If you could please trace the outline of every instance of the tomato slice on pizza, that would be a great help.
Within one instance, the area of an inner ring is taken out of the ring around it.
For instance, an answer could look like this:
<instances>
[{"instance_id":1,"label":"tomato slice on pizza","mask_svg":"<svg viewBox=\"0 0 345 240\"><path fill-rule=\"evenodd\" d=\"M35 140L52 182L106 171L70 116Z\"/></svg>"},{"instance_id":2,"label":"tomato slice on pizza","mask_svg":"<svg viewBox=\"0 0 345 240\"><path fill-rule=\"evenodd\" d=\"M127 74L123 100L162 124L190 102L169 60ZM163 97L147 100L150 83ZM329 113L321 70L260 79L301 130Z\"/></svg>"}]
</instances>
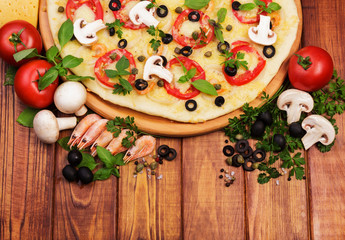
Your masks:
<instances>
[{"instance_id":1,"label":"tomato slice on pizza","mask_svg":"<svg viewBox=\"0 0 345 240\"><path fill-rule=\"evenodd\" d=\"M110 88L115 88L113 87L115 83L116 82L111 81L109 77L106 75L105 71L109 66L111 64L115 63L120 60L121 57L124 56L128 59L130 64L129 71L130 72L132 72L132 69L137 67L136 66L135 61L132 54L126 50L124 49L116 49L109 52L108 52L98 59L95 64L94 71L98 81L103 85ZM136 76L135 74L132 74L128 76L128 82L133 86Z\"/></svg>"},{"instance_id":2,"label":"tomato slice on pizza","mask_svg":"<svg viewBox=\"0 0 345 240\"><path fill-rule=\"evenodd\" d=\"M183 46L188 46L196 49L204 47L213 39L214 33L214 28L209 22L210 18L205 14L201 11L194 10L188 9L182 12L177 18L172 29L172 33L174 40L178 43ZM193 32L197 32L198 34L195 38Z\"/></svg>"},{"instance_id":3,"label":"tomato slice on pizza","mask_svg":"<svg viewBox=\"0 0 345 240\"><path fill-rule=\"evenodd\" d=\"M252 60L248 70L244 69L241 69L244 67L239 67L242 68L236 72L238 73L234 76L229 76L225 71L225 64L223 67L223 73L225 77L229 84L239 86L246 84L250 82L256 78L261 72L264 68L266 64L266 62L254 47L247 43L242 41L238 41L234 43L233 42L234 47L231 51L234 55L230 58L234 59L239 51L240 52L241 52L248 56L250 56Z\"/></svg>"},{"instance_id":4,"label":"tomato slice on pizza","mask_svg":"<svg viewBox=\"0 0 345 240\"><path fill-rule=\"evenodd\" d=\"M246 11L236 10L233 8L232 7L232 11L234 15L241 23L248 24L258 23L260 19L260 14L265 15L266 15L266 12L264 12L260 13L260 9L258 8L256 8L250 11ZM266 5L267 8L268 4L272 2L272 0L262 0ZM234 1L236 0L232 0L232 4Z\"/></svg>"},{"instance_id":5,"label":"tomato slice on pizza","mask_svg":"<svg viewBox=\"0 0 345 240\"><path fill-rule=\"evenodd\" d=\"M117 6L116 9L119 9L114 11L113 12L115 19L119 19L120 21L124 23L123 27L135 30L141 29L147 27L145 24L137 25L136 25L130 20L129 15L130 10L139 2L135 0L119 0L121 6Z\"/></svg>"},{"instance_id":6,"label":"tomato slice on pizza","mask_svg":"<svg viewBox=\"0 0 345 240\"><path fill-rule=\"evenodd\" d=\"M103 21L103 9L101 4L99 0L68 0L66 7L66 17L73 21L74 19L75 11L76 13L77 9L84 5L88 6L94 13L95 15L95 20L102 19Z\"/></svg>"},{"instance_id":7,"label":"tomato slice on pizza","mask_svg":"<svg viewBox=\"0 0 345 240\"><path fill-rule=\"evenodd\" d=\"M189 70L193 68L196 68L196 72L195 76L191 79L192 82L199 79L206 79L205 76L205 72L203 68L196 62L186 57L180 56L169 61L166 68L168 69L172 69L174 65L176 65L181 66L181 62L184 65L187 70ZM195 88L191 85L187 91L181 93L181 89L177 88L175 83L174 82L170 83L169 84L166 80L164 86L168 94L169 94L176 97L177 98L184 100L190 99L199 95L200 91ZM176 78L174 81L178 82L177 81ZM190 84L188 83L183 83L186 84Z\"/></svg>"}]
</instances>

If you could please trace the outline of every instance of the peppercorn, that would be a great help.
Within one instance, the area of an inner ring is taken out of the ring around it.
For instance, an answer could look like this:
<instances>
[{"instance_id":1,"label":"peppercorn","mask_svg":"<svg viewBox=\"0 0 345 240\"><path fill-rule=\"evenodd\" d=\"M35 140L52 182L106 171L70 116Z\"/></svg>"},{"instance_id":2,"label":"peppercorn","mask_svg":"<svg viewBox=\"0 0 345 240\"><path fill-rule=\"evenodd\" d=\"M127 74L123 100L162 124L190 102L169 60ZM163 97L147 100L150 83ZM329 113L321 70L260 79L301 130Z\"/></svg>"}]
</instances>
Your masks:
<instances>
[{"instance_id":1,"label":"peppercorn","mask_svg":"<svg viewBox=\"0 0 345 240\"><path fill-rule=\"evenodd\" d=\"M221 169L220 172L224 172L224 169Z\"/></svg>"},{"instance_id":2,"label":"peppercorn","mask_svg":"<svg viewBox=\"0 0 345 240\"><path fill-rule=\"evenodd\" d=\"M223 175L219 175L219 178L222 179L223 177Z\"/></svg>"},{"instance_id":3,"label":"peppercorn","mask_svg":"<svg viewBox=\"0 0 345 240\"><path fill-rule=\"evenodd\" d=\"M159 164L163 164L163 160L159 160Z\"/></svg>"},{"instance_id":4,"label":"peppercorn","mask_svg":"<svg viewBox=\"0 0 345 240\"><path fill-rule=\"evenodd\" d=\"M304 181L306 178L306 176L303 176Z\"/></svg>"},{"instance_id":5,"label":"peppercorn","mask_svg":"<svg viewBox=\"0 0 345 240\"><path fill-rule=\"evenodd\" d=\"M288 181L291 181L291 177L290 178L289 176Z\"/></svg>"},{"instance_id":6,"label":"peppercorn","mask_svg":"<svg viewBox=\"0 0 345 240\"><path fill-rule=\"evenodd\" d=\"M135 165L138 165L138 161L135 161Z\"/></svg>"},{"instance_id":7,"label":"peppercorn","mask_svg":"<svg viewBox=\"0 0 345 240\"><path fill-rule=\"evenodd\" d=\"M144 168L144 164L141 163L136 166L136 170L137 172L141 172Z\"/></svg>"},{"instance_id":8,"label":"peppercorn","mask_svg":"<svg viewBox=\"0 0 345 240\"><path fill-rule=\"evenodd\" d=\"M225 187L230 187L231 183L229 182L228 181L225 185L227 186Z\"/></svg>"}]
</instances>

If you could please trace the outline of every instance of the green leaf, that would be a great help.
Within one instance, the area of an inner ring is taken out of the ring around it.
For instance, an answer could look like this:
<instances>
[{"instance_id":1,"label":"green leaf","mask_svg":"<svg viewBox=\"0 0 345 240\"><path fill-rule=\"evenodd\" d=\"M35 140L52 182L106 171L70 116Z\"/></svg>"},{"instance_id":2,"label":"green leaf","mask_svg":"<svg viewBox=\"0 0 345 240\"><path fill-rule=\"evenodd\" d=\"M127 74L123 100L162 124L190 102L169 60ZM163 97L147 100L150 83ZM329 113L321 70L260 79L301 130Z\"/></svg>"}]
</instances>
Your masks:
<instances>
[{"instance_id":1,"label":"green leaf","mask_svg":"<svg viewBox=\"0 0 345 240\"><path fill-rule=\"evenodd\" d=\"M71 40L73 36L73 22L69 19L67 19L61 26L58 32L58 38L61 48L63 48L67 42Z\"/></svg>"},{"instance_id":2,"label":"green leaf","mask_svg":"<svg viewBox=\"0 0 345 240\"><path fill-rule=\"evenodd\" d=\"M119 172L117 168L113 168L111 172L111 174L119 178L120 176Z\"/></svg>"},{"instance_id":3,"label":"green leaf","mask_svg":"<svg viewBox=\"0 0 345 240\"><path fill-rule=\"evenodd\" d=\"M8 85L14 85L14 81L15 75L18 69L17 68L13 66L9 66L6 72L5 77L5 81L3 85L5 86Z\"/></svg>"},{"instance_id":4,"label":"green leaf","mask_svg":"<svg viewBox=\"0 0 345 240\"><path fill-rule=\"evenodd\" d=\"M101 168L99 169L98 169L96 173L94 175L93 181L100 180L105 180L109 179L112 173L112 169L110 168L111 169L105 168Z\"/></svg>"},{"instance_id":5,"label":"green leaf","mask_svg":"<svg viewBox=\"0 0 345 240\"><path fill-rule=\"evenodd\" d=\"M297 180L302 180L304 175L305 175L304 168L302 167L296 167L295 170L295 176Z\"/></svg>"},{"instance_id":6,"label":"green leaf","mask_svg":"<svg viewBox=\"0 0 345 240\"><path fill-rule=\"evenodd\" d=\"M114 167L114 165L118 165L120 166L125 165L124 161L123 160L124 154L122 153L120 153L114 156L111 153L111 152L104 148L99 146L97 146L97 153L100 159L105 165L105 167L109 169Z\"/></svg>"},{"instance_id":7,"label":"green leaf","mask_svg":"<svg viewBox=\"0 0 345 240\"><path fill-rule=\"evenodd\" d=\"M119 71L107 69L105 71L107 77L112 78L114 78L120 75L118 72Z\"/></svg>"},{"instance_id":8,"label":"green leaf","mask_svg":"<svg viewBox=\"0 0 345 240\"><path fill-rule=\"evenodd\" d=\"M147 31L151 36L155 36L156 32L156 30L154 26L150 26L148 30Z\"/></svg>"},{"instance_id":9,"label":"green leaf","mask_svg":"<svg viewBox=\"0 0 345 240\"><path fill-rule=\"evenodd\" d=\"M269 182L270 178L270 177L265 174L265 173L261 173L258 175L258 179L257 180L259 184L264 184Z\"/></svg>"},{"instance_id":10,"label":"green leaf","mask_svg":"<svg viewBox=\"0 0 345 240\"><path fill-rule=\"evenodd\" d=\"M71 55L67 55L67 56L63 58L62 62L62 66L66 68L73 68L78 66L83 62L83 58L78 58Z\"/></svg>"},{"instance_id":11,"label":"green leaf","mask_svg":"<svg viewBox=\"0 0 345 240\"><path fill-rule=\"evenodd\" d=\"M16 121L20 124L26 127L34 128L33 127L33 120L36 114L40 111L39 109L35 109L30 107L27 107L27 108L23 110L19 116Z\"/></svg>"},{"instance_id":12,"label":"green leaf","mask_svg":"<svg viewBox=\"0 0 345 240\"><path fill-rule=\"evenodd\" d=\"M131 85L126 79L120 78L119 81L122 86L128 91L129 91L129 92L133 90L133 87Z\"/></svg>"},{"instance_id":13,"label":"green leaf","mask_svg":"<svg viewBox=\"0 0 345 240\"><path fill-rule=\"evenodd\" d=\"M260 0L254 0L254 2L257 6L261 6L265 7L266 6L265 2L264 2Z\"/></svg>"},{"instance_id":14,"label":"green leaf","mask_svg":"<svg viewBox=\"0 0 345 240\"><path fill-rule=\"evenodd\" d=\"M58 71L55 67L51 67L42 77L41 76L38 82L38 87L41 92L43 90L55 81L58 76Z\"/></svg>"},{"instance_id":15,"label":"green leaf","mask_svg":"<svg viewBox=\"0 0 345 240\"><path fill-rule=\"evenodd\" d=\"M218 21L220 23L224 22L225 18L226 18L227 10L226 8L223 8L219 9L217 13Z\"/></svg>"},{"instance_id":16,"label":"green leaf","mask_svg":"<svg viewBox=\"0 0 345 240\"><path fill-rule=\"evenodd\" d=\"M273 11L277 11L281 9L281 7L278 3L272 2L268 5L268 8L272 10Z\"/></svg>"},{"instance_id":17,"label":"green leaf","mask_svg":"<svg viewBox=\"0 0 345 240\"><path fill-rule=\"evenodd\" d=\"M206 6L207 6L207 4L211 1L209 0L185 0L185 5L190 8L193 9L198 10Z\"/></svg>"},{"instance_id":18,"label":"green leaf","mask_svg":"<svg viewBox=\"0 0 345 240\"><path fill-rule=\"evenodd\" d=\"M88 79L94 80L94 77L88 76L83 76L71 75L67 75L66 78L67 80L72 81L82 81Z\"/></svg>"},{"instance_id":19,"label":"green leaf","mask_svg":"<svg viewBox=\"0 0 345 240\"><path fill-rule=\"evenodd\" d=\"M129 60L123 55L116 64L116 68L119 72L120 71L127 69L130 65Z\"/></svg>"},{"instance_id":20,"label":"green leaf","mask_svg":"<svg viewBox=\"0 0 345 240\"><path fill-rule=\"evenodd\" d=\"M70 151L70 147L69 146L67 143L69 142L70 137L66 137L59 139L57 142L64 150L69 151Z\"/></svg>"},{"instance_id":21,"label":"green leaf","mask_svg":"<svg viewBox=\"0 0 345 240\"><path fill-rule=\"evenodd\" d=\"M218 40L222 43L224 43L224 41L223 32L219 29L215 29L215 35Z\"/></svg>"},{"instance_id":22,"label":"green leaf","mask_svg":"<svg viewBox=\"0 0 345 240\"><path fill-rule=\"evenodd\" d=\"M189 82L190 79L185 75L184 75L179 78L178 83L184 83Z\"/></svg>"},{"instance_id":23,"label":"green leaf","mask_svg":"<svg viewBox=\"0 0 345 240\"><path fill-rule=\"evenodd\" d=\"M55 58L58 56L59 52L58 48L55 45L53 46L47 50L46 55L47 59L49 62L53 62L53 63L55 62Z\"/></svg>"},{"instance_id":24,"label":"green leaf","mask_svg":"<svg viewBox=\"0 0 345 240\"><path fill-rule=\"evenodd\" d=\"M212 84L205 80L201 79L200 79L191 83L195 88L202 92L210 95L217 96L218 94L216 90Z\"/></svg>"},{"instance_id":25,"label":"green leaf","mask_svg":"<svg viewBox=\"0 0 345 240\"><path fill-rule=\"evenodd\" d=\"M92 157L92 155L85 153L81 152L82 156L83 159L82 159L81 163L77 166L78 168L83 167L88 167L91 171L95 169L98 165L95 161L94 157Z\"/></svg>"},{"instance_id":26,"label":"green leaf","mask_svg":"<svg viewBox=\"0 0 345 240\"><path fill-rule=\"evenodd\" d=\"M245 11L249 11L254 9L256 6L254 3L244 3L246 4L242 4L239 6L239 10Z\"/></svg>"},{"instance_id":27,"label":"green leaf","mask_svg":"<svg viewBox=\"0 0 345 240\"><path fill-rule=\"evenodd\" d=\"M192 68L189 70L188 71L186 75L188 78L188 79L192 79L195 75L197 70L196 68Z\"/></svg>"},{"instance_id":28,"label":"green leaf","mask_svg":"<svg viewBox=\"0 0 345 240\"><path fill-rule=\"evenodd\" d=\"M21 51L14 54L13 53L13 58L14 58L16 62L18 62L24 59L27 59L39 56L38 52L36 48L29 48L31 49L26 49Z\"/></svg>"}]
</instances>

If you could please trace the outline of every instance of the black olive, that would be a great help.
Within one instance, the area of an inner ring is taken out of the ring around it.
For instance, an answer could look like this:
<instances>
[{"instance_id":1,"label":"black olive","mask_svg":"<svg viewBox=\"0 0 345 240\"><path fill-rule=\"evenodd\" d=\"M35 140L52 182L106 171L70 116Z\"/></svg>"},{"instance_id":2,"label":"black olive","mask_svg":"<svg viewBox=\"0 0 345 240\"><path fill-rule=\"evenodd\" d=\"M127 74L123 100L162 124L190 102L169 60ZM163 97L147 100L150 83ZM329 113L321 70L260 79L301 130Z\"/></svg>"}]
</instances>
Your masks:
<instances>
[{"instance_id":1,"label":"black olive","mask_svg":"<svg viewBox=\"0 0 345 240\"><path fill-rule=\"evenodd\" d=\"M248 158L246 159L245 160L245 161L243 165L242 165L244 170L247 171L252 171L256 170L251 166L255 163L255 160L252 158ZM248 164L250 161L251 165L249 167Z\"/></svg>"},{"instance_id":2,"label":"black olive","mask_svg":"<svg viewBox=\"0 0 345 240\"><path fill-rule=\"evenodd\" d=\"M135 79L135 87L140 91L141 91L145 90L148 86L148 82L145 80L141 79L137 79L136 81Z\"/></svg>"},{"instance_id":3,"label":"black olive","mask_svg":"<svg viewBox=\"0 0 345 240\"><path fill-rule=\"evenodd\" d=\"M241 6L241 3L237 1L234 1L232 4L232 9L236 11L239 11L239 7Z\"/></svg>"},{"instance_id":4,"label":"black olive","mask_svg":"<svg viewBox=\"0 0 345 240\"><path fill-rule=\"evenodd\" d=\"M240 140L236 142L235 147L235 148L238 153L242 153L246 151L249 146L249 142L246 140Z\"/></svg>"},{"instance_id":5,"label":"black olive","mask_svg":"<svg viewBox=\"0 0 345 240\"><path fill-rule=\"evenodd\" d=\"M159 146L157 150L157 154L162 157L164 157L168 155L170 149L169 146L165 145L160 145L162 146Z\"/></svg>"},{"instance_id":6,"label":"black olive","mask_svg":"<svg viewBox=\"0 0 345 240\"><path fill-rule=\"evenodd\" d=\"M185 104L185 108L189 111L195 111L197 108L197 102L194 100L187 100Z\"/></svg>"},{"instance_id":7,"label":"black olive","mask_svg":"<svg viewBox=\"0 0 345 240\"><path fill-rule=\"evenodd\" d=\"M223 154L228 157L232 156L235 152L234 148L230 145L227 145L223 147Z\"/></svg>"},{"instance_id":8,"label":"black olive","mask_svg":"<svg viewBox=\"0 0 345 240\"><path fill-rule=\"evenodd\" d=\"M266 58L271 58L275 55L276 51L274 46L270 45L271 46L265 46L263 49L263 53Z\"/></svg>"},{"instance_id":9,"label":"black olive","mask_svg":"<svg viewBox=\"0 0 345 240\"><path fill-rule=\"evenodd\" d=\"M164 5L160 5L157 10L157 12L156 10L158 16L161 18L163 18L167 16L169 11L168 12L168 8Z\"/></svg>"},{"instance_id":10,"label":"black olive","mask_svg":"<svg viewBox=\"0 0 345 240\"><path fill-rule=\"evenodd\" d=\"M77 178L77 171L73 166L69 165L68 165L63 168L62 173L66 180L70 182L75 181Z\"/></svg>"},{"instance_id":11,"label":"black olive","mask_svg":"<svg viewBox=\"0 0 345 240\"><path fill-rule=\"evenodd\" d=\"M87 167L80 167L77 173L78 173L78 177L83 184L87 184L91 182L92 182L93 178L93 174L91 170Z\"/></svg>"},{"instance_id":12,"label":"black olive","mask_svg":"<svg viewBox=\"0 0 345 240\"><path fill-rule=\"evenodd\" d=\"M72 166L76 166L80 164L82 160L82 156L81 152L75 149L73 150L71 150L68 154L68 161Z\"/></svg>"},{"instance_id":13,"label":"black olive","mask_svg":"<svg viewBox=\"0 0 345 240\"><path fill-rule=\"evenodd\" d=\"M163 67L167 67L166 66L168 62L166 57L162 55L159 56L163 59Z\"/></svg>"},{"instance_id":14,"label":"black olive","mask_svg":"<svg viewBox=\"0 0 345 240\"><path fill-rule=\"evenodd\" d=\"M117 11L121 9L121 2L118 0L110 0L109 5L109 9L113 11Z\"/></svg>"},{"instance_id":15,"label":"black olive","mask_svg":"<svg viewBox=\"0 0 345 240\"><path fill-rule=\"evenodd\" d=\"M265 125L263 121L261 120L256 120L252 126L251 129L251 136L254 138L259 138L263 136L265 131Z\"/></svg>"},{"instance_id":16,"label":"black olive","mask_svg":"<svg viewBox=\"0 0 345 240\"><path fill-rule=\"evenodd\" d=\"M225 54L228 50L229 52L230 46L230 44L226 41L223 42L225 43L219 42L217 46L217 49L220 53Z\"/></svg>"},{"instance_id":17,"label":"black olive","mask_svg":"<svg viewBox=\"0 0 345 240\"><path fill-rule=\"evenodd\" d=\"M187 46L183 47L180 51L180 52L183 56L188 57L193 53L193 49L189 46Z\"/></svg>"},{"instance_id":18,"label":"black olive","mask_svg":"<svg viewBox=\"0 0 345 240\"><path fill-rule=\"evenodd\" d=\"M253 153L252 155L255 161L258 162L263 162L261 161L265 160L266 156L266 152L265 151L260 149L256 149Z\"/></svg>"},{"instance_id":19,"label":"black olive","mask_svg":"<svg viewBox=\"0 0 345 240\"><path fill-rule=\"evenodd\" d=\"M221 107L225 102L225 100L223 96L218 96L215 100L215 105L219 107Z\"/></svg>"},{"instance_id":20,"label":"black olive","mask_svg":"<svg viewBox=\"0 0 345 240\"><path fill-rule=\"evenodd\" d=\"M275 134L273 137L273 143L279 147L281 149L277 149L278 152L282 151L285 147L286 145L286 141L285 137L281 134Z\"/></svg>"},{"instance_id":21,"label":"black olive","mask_svg":"<svg viewBox=\"0 0 345 240\"><path fill-rule=\"evenodd\" d=\"M168 153L166 157L165 158L166 160L171 161L175 159L177 155L177 153L175 149L174 148L170 148Z\"/></svg>"},{"instance_id":22,"label":"black olive","mask_svg":"<svg viewBox=\"0 0 345 240\"><path fill-rule=\"evenodd\" d=\"M273 122L273 118L271 113L268 111L264 112L263 112L259 114L258 119L262 121L263 121L266 126L270 126Z\"/></svg>"},{"instance_id":23,"label":"black olive","mask_svg":"<svg viewBox=\"0 0 345 240\"><path fill-rule=\"evenodd\" d=\"M200 20L200 16L199 12L195 11L193 11L189 13L188 17L189 21L194 22L198 22Z\"/></svg>"},{"instance_id":24,"label":"black olive","mask_svg":"<svg viewBox=\"0 0 345 240\"><path fill-rule=\"evenodd\" d=\"M249 145L246 150L240 154L242 155L244 159L246 159L252 156L253 152L253 150Z\"/></svg>"},{"instance_id":25,"label":"black olive","mask_svg":"<svg viewBox=\"0 0 345 240\"><path fill-rule=\"evenodd\" d=\"M242 164L243 163L239 163L238 160L239 156L240 158L244 158L239 154L237 154L233 156L232 159L232 166L236 167L240 167Z\"/></svg>"},{"instance_id":26,"label":"black olive","mask_svg":"<svg viewBox=\"0 0 345 240\"><path fill-rule=\"evenodd\" d=\"M127 40L125 39L121 39L118 43L118 47L122 49L126 48L127 46Z\"/></svg>"},{"instance_id":27,"label":"black olive","mask_svg":"<svg viewBox=\"0 0 345 240\"><path fill-rule=\"evenodd\" d=\"M302 138L306 133L306 131L302 128L301 124L297 122L294 122L289 125L289 132L290 136L291 136L295 138Z\"/></svg>"},{"instance_id":28,"label":"black olive","mask_svg":"<svg viewBox=\"0 0 345 240\"><path fill-rule=\"evenodd\" d=\"M232 68L228 66L227 65L224 69L224 70L227 75L232 77L236 75L237 74L237 70L236 66L233 68Z\"/></svg>"},{"instance_id":29,"label":"black olive","mask_svg":"<svg viewBox=\"0 0 345 240\"><path fill-rule=\"evenodd\" d=\"M173 40L173 36L172 35L167 33L166 35L165 33L165 36L161 38L163 43L166 44L168 44L172 42Z\"/></svg>"},{"instance_id":30,"label":"black olive","mask_svg":"<svg viewBox=\"0 0 345 240\"><path fill-rule=\"evenodd\" d=\"M110 36L114 36L115 34L115 29L116 28L113 27L109 28L109 34Z\"/></svg>"}]
</instances>

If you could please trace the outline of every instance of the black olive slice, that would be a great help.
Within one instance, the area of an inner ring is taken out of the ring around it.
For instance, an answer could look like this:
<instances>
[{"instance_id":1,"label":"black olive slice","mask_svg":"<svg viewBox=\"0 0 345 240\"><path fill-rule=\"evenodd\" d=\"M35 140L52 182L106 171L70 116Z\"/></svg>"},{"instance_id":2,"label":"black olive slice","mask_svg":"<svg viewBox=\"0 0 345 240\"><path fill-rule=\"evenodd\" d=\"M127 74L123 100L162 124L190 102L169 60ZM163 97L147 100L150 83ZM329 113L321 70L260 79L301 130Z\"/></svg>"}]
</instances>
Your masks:
<instances>
[{"instance_id":1,"label":"black olive slice","mask_svg":"<svg viewBox=\"0 0 345 240\"><path fill-rule=\"evenodd\" d=\"M188 17L189 21L194 22L198 22L200 20L200 16L199 12L195 11L193 11L189 13Z\"/></svg>"},{"instance_id":2,"label":"black olive slice","mask_svg":"<svg viewBox=\"0 0 345 240\"><path fill-rule=\"evenodd\" d=\"M161 18L163 18L167 16L169 11L167 7L164 5L160 5L157 10L157 12L156 10L158 16Z\"/></svg>"},{"instance_id":3,"label":"black olive slice","mask_svg":"<svg viewBox=\"0 0 345 240\"><path fill-rule=\"evenodd\" d=\"M279 152L281 151L285 148L286 144L286 140L285 137L281 134L275 134L273 137L273 143L280 148L276 150Z\"/></svg>"},{"instance_id":4,"label":"black olive slice","mask_svg":"<svg viewBox=\"0 0 345 240\"><path fill-rule=\"evenodd\" d=\"M225 43L219 42L217 46L217 49L220 53L225 54L228 50L229 52L230 46L230 44L226 41L223 42Z\"/></svg>"},{"instance_id":5,"label":"black olive slice","mask_svg":"<svg viewBox=\"0 0 345 240\"><path fill-rule=\"evenodd\" d=\"M270 126L273 122L273 118L271 113L268 111L264 112L263 112L259 114L258 119L262 121L263 121L266 126Z\"/></svg>"},{"instance_id":6,"label":"black olive slice","mask_svg":"<svg viewBox=\"0 0 345 240\"><path fill-rule=\"evenodd\" d=\"M253 158L248 158L246 159L245 160L245 161L243 165L242 165L244 170L247 171L253 171L255 170L252 166L253 163L254 165L255 161ZM249 165L248 167L248 163L251 163L250 167Z\"/></svg>"},{"instance_id":7,"label":"black olive slice","mask_svg":"<svg viewBox=\"0 0 345 240\"><path fill-rule=\"evenodd\" d=\"M157 154L162 157L163 157L167 156L170 150L169 146L165 145L160 145L162 146L159 146L157 150Z\"/></svg>"},{"instance_id":8,"label":"black olive slice","mask_svg":"<svg viewBox=\"0 0 345 240\"><path fill-rule=\"evenodd\" d=\"M232 159L232 165L235 167L239 167L243 164L241 163L239 163L238 160L239 157L243 157L239 154L237 154L233 156Z\"/></svg>"},{"instance_id":9,"label":"black olive slice","mask_svg":"<svg viewBox=\"0 0 345 240\"><path fill-rule=\"evenodd\" d=\"M168 44L172 42L173 40L173 36L170 34L165 34L165 36L161 38L163 43L166 44Z\"/></svg>"},{"instance_id":10,"label":"black olive slice","mask_svg":"<svg viewBox=\"0 0 345 240\"><path fill-rule=\"evenodd\" d=\"M118 43L118 47L122 49L126 48L127 46L127 40L125 39L121 39Z\"/></svg>"},{"instance_id":11,"label":"black olive slice","mask_svg":"<svg viewBox=\"0 0 345 240\"><path fill-rule=\"evenodd\" d=\"M258 138L262 137L265 131L265 126L264 122L260 120L256 120L252 126L251 129L251 136L254 138Z\"/></svg>"},{"instance_id":12,"label":"black olive slice","mask_svg":"<svg viewBox=\"0 0 345 240\"><path fill-rule=\"evenodd\" d=\"M221 107L225 102L225 100L223 96L218 96L215 100L215 105L219 107Z\"/></svg>"},{"instance_id":13,"label":"black olive slice","mask_svg":"<svg viewBox=\"0 0 345 240\"><path fill-rule=\"evenodd\" d=\"M244 159L246 159L252 156L253 152L253 150L249 145L246 150L240 154L242 155Z\"/></svg>"},{"instance_id":14,"label":"black olive slice","mask_svg":"<svg viewBox=\"0 0 345 240\"><path fill-rule=\"evenodd\" d=\"M302 138L306 133L306 131L302 128L301 124L297 122L294 122L289 125L289 132L290 136L291 136L295 138Z\"/></svg>"},{"instance_id":15,"label":"black olive slice","mask_svg":"<svg viewBox=\"0 0 345 240\"><path fill-rule=\"evenodd\" d=\"M260 149L256 149L253 153L252 155L255 161L258 162L263 162L261 161L265 160L266 156L266 152L265 151Z\"/></svg>"},{"instance_id":16,"label":"black olive slice","mask_svg":"<svg viewBox=\"0 0 345 240\"><path fill-rule=\"evenodd\" d=\"M185 108L189 111L195 111L197 108L197 102L194 100L187 100L185 104Z\"/></svg>"},{"instance_id":17,"label":"black olive slice","mask_svg":"<svg viewBox=\"0 0 345 240\"><path fill-rule=\"evenodd\" d=\"M177 153L175 149L174 148L170 148L170 149L166 157L165 158L166 160L171 161L175 159L177 155Z\"/></svg>"},{"instance_id":18,"label":"black olive slice","mask_svg":"<svg viewBox=\"0 0 345 240\"><path fill-rule=\"evenodd\" d=\"M237 70L236 66L233 68L232 68L228 66L227 65L224 69L224 70L227 75L232 77L236 75L237 74Z\"/></svg>"},{"instance_id":19,"label":"black olive slice","mask_svg":"<svg viewBox=\"0 0 345 240\"><path fill-rule=\"evenodd\" d=\"M246 140L240 140L236 143L235 148L238 153L242 153L246 151L249 146L249 142Z\"/></svg>"},{"instance_id":20,"label":"black olive slice","mask_svg":"<svg viewBox=\"0 0 345 240\"><path fill-rule=\"evenodd\" d=\"M113 11L117 11L121 9L121 2L118 0L110 0L109 5L109 9Z\"/></svg>"},{"instance_id":21,"label":"black olive slice","mask_svg":"<svg viewBox=\"0 0 345 240\"><path fill-rule=\"evenodd\" d=\"M148 82L145 80L141 79L137 79L136 81L135 79L135 87L140 91L141 91L145 90L148 86Z\"/></svg>"},{"instance_id":22,"label":"black olive slice","mask_svg":"<svg viewBox=\"0 0 345 240\"><path fill-rule=\"evenodd\" d=\"M180 52L183 56L188 57L193 53L193 49L189 46L187 46L183 47L180 51Z\"/></svg>"},{"instance_id":23,"label":"black olive slice","mask_svg":"<svg viewBox=\"0 0 345 240\"><path fill-rule=\"evenodd\" d=\"M270 45L272 46L265 46L263 49L263 53L266 58L271 58L275 55L276 51L274 46Z\"/></svg>"},{"instance_id":24,"label":"black olive slice","mask_svg":"<svg viewBox=\"0 0 345 240\"><path fill-rule=\"evenodd\" d=\"M73 167L70 165L68 165L63 168L62 173L66 180L70 182L75 181L77 178L77 170Z\"/></svg>"},{"instance_id":25,"label":"black olive slice","mask_svg":"<svg viewBox=\"0 0 345 240\"><path fill-rule=\"evenodd\" d=\"M115 28L113 27L112 26L109 30L109 34L110 36L114 36L115 34Z\"/></svg>"},{"instance_id":26,"label":"black olive slice","mask_svg":"<svg viewBox=\"0 0 345 240\"><path fill-rule=\"evenodd\" d=\"M232 156L235 152L234 148L230 145L225 145L227 146L224 146L223 150L223 154L228 157Z\"/></svg>"},{"instance_id":27,"label":"black olive slice","mask_svg":"<svg viewBox=\"0 0 345 240\"><path fill-rule=\"evenodd\" d=\"M162 55L159 56L163 59L163 67L167 67L166 66L168 62L166 57Z\"/></svg>"}]
</instances>

